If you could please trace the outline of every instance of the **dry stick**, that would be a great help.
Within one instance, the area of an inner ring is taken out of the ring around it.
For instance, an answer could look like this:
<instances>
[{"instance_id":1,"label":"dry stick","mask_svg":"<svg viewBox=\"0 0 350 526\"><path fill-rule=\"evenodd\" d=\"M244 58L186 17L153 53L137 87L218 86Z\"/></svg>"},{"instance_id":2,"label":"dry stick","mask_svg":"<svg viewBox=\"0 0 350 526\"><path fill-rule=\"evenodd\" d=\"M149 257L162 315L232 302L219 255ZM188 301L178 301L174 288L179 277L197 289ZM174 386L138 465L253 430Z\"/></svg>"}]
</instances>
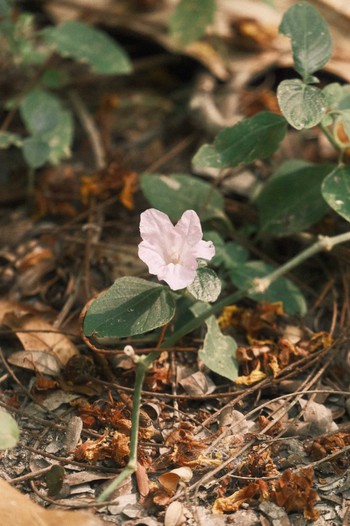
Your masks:
<instances>
[{"instance_id":1,"label":"dry stick","mask_svg":"<svg viewBox=\"0 0 350 526\"><path fill-rule=\"evenodd\" d=\"M219 312L228 305L235 303L250 294L262 293L266 291L272 283L297 266L307 259L322 251L330 251L336 245L350 240L350 232L331 237L320 237L317 242L300 253L285 264L271 273L264 277L253 280L253 285L244 290L238 291L228 296L185 325L163 341L157 350L147 355L138 356L138 361L136 369L135 389L133 399L132 425L130 441L130 452L129 461L126 467L121 473L103 492L98 499L101 501L106 500L120 485L124 480L136 471L137 463L137 450L139 423L139 417L143 382L147 371L153 362L159 355L162 349L172 346L181 338L197 328L210 316ZM254 440L248 443L239 454L239 455L254 443ZM229 459L216 471L219 471L233 459ZM265 427L263 431L266 433L274 423Z\"/></svg>"}]
</instances>

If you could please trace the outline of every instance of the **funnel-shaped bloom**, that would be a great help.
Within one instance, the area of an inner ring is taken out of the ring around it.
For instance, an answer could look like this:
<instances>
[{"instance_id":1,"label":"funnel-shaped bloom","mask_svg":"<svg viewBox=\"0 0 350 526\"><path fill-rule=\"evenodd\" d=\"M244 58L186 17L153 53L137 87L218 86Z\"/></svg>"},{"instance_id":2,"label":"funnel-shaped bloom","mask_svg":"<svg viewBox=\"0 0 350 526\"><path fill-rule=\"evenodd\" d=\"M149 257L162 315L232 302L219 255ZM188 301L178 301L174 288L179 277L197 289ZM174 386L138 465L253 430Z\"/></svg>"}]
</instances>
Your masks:
<instances>
[{"instance_id":1,"label":"funnel-shaped bloom","mask_svg":"<svg viewBox=\"0 0 350 526\"><path fill-rule=\"evenodd\" d=\"M167 215L155 209L149 209L141 214L140 225L140 232L143 241L139 244L138 253L141 260L147 264L150 273L156 275L159 280L164 280L172 290L178 290L187 287L194 281L198 265L197 258L209 260L215 255L215 248L212 242L202 241L203 235L199 218L195 211L191 210L184 212L178 223L174 226Z\"/></svg>"}]
</instances>

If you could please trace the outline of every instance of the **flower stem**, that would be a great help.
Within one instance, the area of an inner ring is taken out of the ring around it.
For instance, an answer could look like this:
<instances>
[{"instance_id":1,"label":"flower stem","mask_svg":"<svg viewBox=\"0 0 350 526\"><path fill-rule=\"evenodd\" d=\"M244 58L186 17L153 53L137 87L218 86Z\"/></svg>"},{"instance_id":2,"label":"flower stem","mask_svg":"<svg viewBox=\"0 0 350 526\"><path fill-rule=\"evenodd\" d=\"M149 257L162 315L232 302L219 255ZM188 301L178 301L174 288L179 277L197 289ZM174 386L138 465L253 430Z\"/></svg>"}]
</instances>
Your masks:
<instances>
[{"instance_id":1,"label":"flower stem","mask_svg":"<svg viewBox=\"0 0 350 526\"><path fill-rule=\"evenodd\" d=\"M136 471L137 463L137 453L139 422L139 417L143 382L146 374L153 361L158 357L162 349L173 346L179 339L199 327L208 317L221 311L224 307L236 302L243 298L248 294L265 292L272 283L297 266L307 259L320 252L332 250L336 245L350 240L350 231L333 237L319 237L318 241L303 251L286 263L263 278L258 278L254 280L252 285L234 293L228 296L179 329L173 334L167 338L159 345L157 350L147 355L140 356L136 368L135 390L133 396L132 426L130 442L130 454L129 461L126 467L98 498L99 502L107 499L115 489L117 489L126 478Z\"/></svg>"},{"instance_id":2,"label":"flower stem","mask_svg":"<svg viewBox=\"0 0 350 526\"><path fill-rule=\"evenodd\" d=\"M350 240L350 232L331 237L324 236L319 237L318 241L303 251L283 265L266 276L262 278L256 278L251 286L230 295L211 307L176 331L174 334L165 339L160 348L170 347L175 344L177 340L199 327L208 317L221 311L224 307L234 303L247 296L247 293L252 294L265 292L273 282L300 264L307 259L320 252L325 251L331 251L336 245Z\"/></svg>"},{"instance_id":3,"label":"flower stem","mask_svg":"<svg viewBox=\"0 0 350 526\"><path fill-rule=\"evenodd\" d=\"M99 501L106 501L116 489L119 488L124 481L126 479L136 471L137 467L138 431L139 433L139 420L141 400L142 388L145 376L147 371L154 360L160 354L157 352L153 352L146 356L144 355L139 357L136 368L135 386L133 396L133 406L131 420L132 426L130 440L130 453L128 463L126 467L122 471L106 488L97 499Z\"/></svg>"}]
</instances>

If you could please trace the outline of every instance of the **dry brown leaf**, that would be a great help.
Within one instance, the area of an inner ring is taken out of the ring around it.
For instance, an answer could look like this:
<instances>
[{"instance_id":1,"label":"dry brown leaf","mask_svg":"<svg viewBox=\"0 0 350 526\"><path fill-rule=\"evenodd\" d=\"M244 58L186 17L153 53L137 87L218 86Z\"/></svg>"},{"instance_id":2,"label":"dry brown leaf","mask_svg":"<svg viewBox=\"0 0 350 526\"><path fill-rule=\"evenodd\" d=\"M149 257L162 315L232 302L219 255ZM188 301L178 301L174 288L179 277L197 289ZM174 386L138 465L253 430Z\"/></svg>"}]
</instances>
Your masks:
<instances>
[{"instance_id":1,"label":"dry brown leaf","mask_svg":"<svg viewBox=\"0 0 350 526\"><path fill-rule=\"evenodd\" d=\"M79 511L47 510L42 508L37 504L30 500L30 498L22 494L5 481L0 478L0 510L1 524L8 526L102 526L103 524L101 520L90 513Z\"/></svg>"},{"instance_id":2,"label":"dry brown leaf","mask_svg":"<svg viewBox=\"0 0 350 526\"><path fill-rule=\"evenodd\" d=\"M311 520L315 520L319 517L319 513L314 507L315 502L320 499L315 490L312 489L314 473L312 468L305 468L294 474L289 468L284 472L280 479L272 483L272 488L270 492L270 498L278 505L284 508L287 513L292 512L303 512L306 519Z\"/></svg>"},{"instance_id":3,"label":"dry brown leaf","mask_svg":"<svg viewBox=\"0 0 350 526\"><path fill-rule=\"evenodd\" d=\"M217 499L214 503L212 510L213 514L232 513L237 511L242 504L256 496L260 491L259 483L252 483L247 486L237 491L228 497L221 497Z\"/></svg>"},{"instance_id":4,"label":"dry brown leaf","mask_svg":"<svg viewBox=\"0 0 350 526\"><path fill-rule=\"evenodd\" d=\"M5 300L0 300L0 325L4 325L13 330L25 349L26 350L13 353L7 361L13 365L37 371L40 373L55 376L59 374L61 370L66 364L72 356L78 354L78 351L73 343L63 334L57 331L53 326L37 315L33 313L29 307Z\"/></svg>"}]
</instances>

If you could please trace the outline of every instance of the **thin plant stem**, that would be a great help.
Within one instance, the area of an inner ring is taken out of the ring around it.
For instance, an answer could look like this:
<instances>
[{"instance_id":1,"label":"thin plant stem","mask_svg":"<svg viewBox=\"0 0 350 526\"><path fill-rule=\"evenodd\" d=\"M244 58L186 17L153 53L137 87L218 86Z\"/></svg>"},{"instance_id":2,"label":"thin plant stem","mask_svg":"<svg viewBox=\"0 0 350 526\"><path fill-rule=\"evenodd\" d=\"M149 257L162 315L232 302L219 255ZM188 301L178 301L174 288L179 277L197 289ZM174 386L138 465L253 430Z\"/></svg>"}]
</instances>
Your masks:
<instances>
[{"instance_id":1,"label":"thin plant stem","mask_svg":"<svg viewBox=\"0 0 350 526\"><path fill-rule=\"evenodd\" d=\"M150 359L152 355L144 356L140 356L136 368L135 388L133 395L133 405L131 421L132 424L130 440L130 454L127 466L123 470L108 486L97 499L99 501L106 501L116 489L121 486L125 479L126 479L136 471L137 465L138 436L139 428L139 419L142 387L146 373L153 361L157 357L159 353L153 353L152 359Z\"/></svg>"},{"instance_id":2,"label":"thin plant stem","mask_svg":"<svg viewBox=\"0 0 350 526\"><path fill-rule=\"evenodd\" d=\"M130 444L130 454L129 461L126 467L119 475L103 492L99 497L97 501L104 501L120 486L125 479L136 471L137 463L137 454L139 423L139 417L143 382L146 374L155 359L159 357L161 350L172 346L181 338L197 328L210 316L219 312L226 306L235 303L249 294L264 293L272 283L297 266L307 259L322 251L330 251L337 245L345 242L350 241L350 231L333 237L319 237L318 241L300 253L283 265L266 276L261 278L256 278L251 285L226 297L215 305L211 307L179 329L159 344L158 349L146 356L142 355L138 359L136 370L135 387L133 396L132 425Z\"/></svg>"}]
</instances>

